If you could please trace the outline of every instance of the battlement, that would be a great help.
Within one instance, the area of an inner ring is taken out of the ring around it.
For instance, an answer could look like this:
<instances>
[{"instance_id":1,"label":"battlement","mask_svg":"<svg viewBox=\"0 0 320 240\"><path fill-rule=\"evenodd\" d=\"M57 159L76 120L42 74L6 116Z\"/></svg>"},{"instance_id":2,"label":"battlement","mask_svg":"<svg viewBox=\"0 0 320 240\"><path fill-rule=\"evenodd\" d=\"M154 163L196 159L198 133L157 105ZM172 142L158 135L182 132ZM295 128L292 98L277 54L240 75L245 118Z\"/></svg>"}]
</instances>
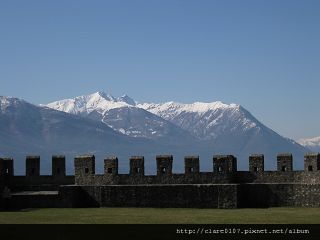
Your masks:
<instances>
[{"instance_id":1,"label":"battlement","mask_svg":"<svg viewBox=\"0 0 320 240\"><path fill-rule=\"evenodd\" d=\"M212 173L226 174L231 173L237 173L237 158L232 155L213 155L212 162L213 164ZM78 155L74 158L75 174L76 176L81 177L91 176L95 175L95 155ZM173 174L173 155L156 155L157 176L169 176ZM145 176L145 160L144 156L131 156L129 159L129 175L136 176ZM277 155L277 171L267 171L270 172L289 172L293 171L293 156L289 153L281 153ZM64 155L52 155L52 175L45 175L55 177L66 176L66 167L65 162L66 160ZM26 156L26 177L31 177L29 178L40 176L40 156L33 155L31 156ZM185 156L184 161L184 174L188 175L192 174L193 175L200 174L200 160L199 156ZM309 172L316 171L320 171L320 153L306 153L304 157L304 171ZM249 157L249 172L258 173L265 172L264 167L264 154L251 154ZM104 160L104 175L116 176L119 175L118 160L117 156L107 156ZM0 176L14 176L14 159L7 157L0 157Z\"/></svg>"},{"instance_id":2,"label":"battlement","mask_svg":"<svg viewBox=\"0 0 320 240\"><path fill-rule=\"evenodd\" d=\"M237 158L232 155L215 155L213 156L213 160L214 168L213 166L214 172L223 173L232 173L237 171Z\"/></svg>"},{"instance_id":3,"label":"battlement","mask_svg":"<svg viewBox=\"0 0 320 240\"><path fill-rule=\"evenodd\" d=\"M288 153L277 154L277 170L280 171L286 172L287 171L292 171L293 169L293 158L292 154Z\"/></svg>"},{"instance_id":4,"label":"battlement","mask_svg":"<svg viewBox=\"0 0 320 240\"><path fill-rule=\"evenodd\" d=\"M157 170L157 174L158 176L165 175L170 175L172 174L173 156L171 155L158 155L156 156Z\"/></svg>"},{"instance_id":5,"label":"battlement","mask_svg":"<svg viewBox=\"0 0 320 240\"><path fill-rule=\"evenodd\" d=\"M130 175L140 176L144 176L145 174L144 161L144 157L142 156L132 156L129 161L130 161Z\"/></svg>"},{"instance_id":6,"label":"battlement","mask_svg":"<svg viewBox=\"0 0 320 240\"><path fill-rule=\"evenodd\" d=\"M65 156L61 155L52 155L52 175L40 175L40 156L34 155L31 156L26 156L25 163L26 168L25 172L25 176L14 176L14 160L11 158L0 158L0 190L5 186L9 187L14 190L46 190L48 189L53 190L57 190L60 185L65 184L74 184L74 176L66 176Z\"/></svg>"},{"instance_id":7,"label":"battlement","mask_svg":"<svg viewBox=\"0 0 320 240\"><path fill-rule=\"evenodd\" d=\"M199 156L186 156L184 160L185 160L185 174L198 174L200 171L200 169Z\"/></svg>"},{"instance_id":8,"label":"battlement","mask_svg":"<svg viewBox=\"0 0 320 240\"><path fill-rule=\"evenodd\" d=\"M307 171L319 171L320 169L320 153L307 153L304 158L304 169Z\"/></svg>"},{"instance_id":9,"label":"battlement","mask_svg":"<svg viewBox=\"0 0 320 240\"><path fill-rule=\"evenodd\" d=\"M93 155L89 156L78 156L75 160L75 183L79 185L98 185L121 184L125 185L138 184L178 184L195 183L193 184L220 183L269 182L275 183L280 182L315 182L318 177L320 181L320 170L313 180L308 179L308 172L317 172L320 165L320 154L305 154L305 170L293 171L292 164L293 157L292 154L277 154L277 171L265 171L264 166L264 154L253 154L249 156L249 171L237 171L237 158L232 155L214 155L212 159L213 166L210 172L200 172L200 161L199 156L186 156L184 159L184 173L178 175L172 171L173 159L173 155L156 155L156 162L157 170L156 175L144 175L145 169L144 164L145 160L143 156L132 156L129 160L130 169L128 174L118 174L118 158L114 156L107 157L104 161L105 167L105 171L103 175L96 175L92 168L95 164L95 160ZM88 169L86 175L82 174Z\"/></svg>"},{"instance_id":10,"label":"battlement","mask_svg":"<svg viewBox=\"0 0 320 240\"><path fill-rule=\"evenodd\" d=\"M117 156L108 156L104 158L104 174L96 174L96 160L94 155L79 155L74 158L74 166L75 172L74 176L66 176L65 155L52 155L52 175L40 175L40 156L26 156L26 176L14 176L13 158L0 158L0 190L4 192L8 188L15 192L22 192L21 194L15 194L10 201L14 206L33 207L68 207L78 206L87 207L106 206L175 207L204 207L225 208L279 206L320 206L319 198L320 192L320 153L307 153L304 157L304 170L293 170L293 156L289 153L281 153L276 156L277 166L277 171L264 171L264 154L253 154L249 156L249 171L237 171L237 158L232 155L213 155L212 160L212 168L207 172L200 171L200 156L185 156L184 161L184 173L173 173L173 155L159 155L155 157L157 171L155 175L145 175L145 156L133 156L129 158L129 172L125 174L119 174L119 161ZM56 191L55 195L43 197L39 196L35 202L31 201L32 196L23 195L24 191Z\"/></svg>"},{"instance_id":11,"label":"battlement","mask_svg":"<svg viewBox=\"0 0 320 240\"><path fill-rule=\"evenodd\" d=\"M253 154L249 156L249 171L252 172L264 172L264 155L262 154Z\"/></svg>"}]
</instances>

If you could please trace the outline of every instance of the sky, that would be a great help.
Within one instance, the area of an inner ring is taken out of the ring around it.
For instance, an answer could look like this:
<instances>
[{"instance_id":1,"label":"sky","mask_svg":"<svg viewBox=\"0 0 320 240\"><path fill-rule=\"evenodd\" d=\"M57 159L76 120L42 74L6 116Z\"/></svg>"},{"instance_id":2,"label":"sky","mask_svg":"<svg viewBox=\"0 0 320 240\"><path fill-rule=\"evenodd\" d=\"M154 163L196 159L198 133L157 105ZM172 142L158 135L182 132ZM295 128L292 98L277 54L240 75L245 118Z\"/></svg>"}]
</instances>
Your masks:
<instances>
[{"instance_id":1,"label":"sky","mask_svg":"<svg viewBox=\"0 0 320 240\"><path fill-rule=\"evenodd\" d=\"M109 93L117 97L126 94L140 102L160 102L173 101L189 103L197 101L208 102L217 101L240 104L248 110L259 120L280 134L295 139L306 137L320 136L320 110L319 106L320 70L320 1L316 0L175 0L116 0L112 1L82 0L44 0L34 1L0 0L0 95L17 97L36 104L45 103L100 91Z\"/></svg>"}]
</instances>

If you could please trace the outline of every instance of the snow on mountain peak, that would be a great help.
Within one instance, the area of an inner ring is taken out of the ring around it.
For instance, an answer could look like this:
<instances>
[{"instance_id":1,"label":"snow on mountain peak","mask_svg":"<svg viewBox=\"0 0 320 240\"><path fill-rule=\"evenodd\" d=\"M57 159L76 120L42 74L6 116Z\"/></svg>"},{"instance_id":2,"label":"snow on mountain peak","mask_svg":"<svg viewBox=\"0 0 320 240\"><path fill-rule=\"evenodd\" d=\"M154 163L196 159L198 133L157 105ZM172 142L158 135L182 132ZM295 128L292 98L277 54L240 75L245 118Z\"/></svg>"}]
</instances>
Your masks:
<instances>
[{"instance_id":1,"label":"snow on mountain peak","mask_svg":"<svg viewBox=\"0 0 320 240\"><path fill-rule=\"evenodd\" d=\"M202 102L197 102L186 104L174 102L172 101L160 104L148 103L137 103L127 95L116 98L103 92L97 92L92 94L64 100L48 104L47 106L57 110L89 117L93 119L99 119L111 127L118 130L125 129L125 131L131 133L138 129L141 133L144 126L138 126L136 122L132 129L133 119L135 118L140 119L141 125L143 118L146 124L152 126L150 131L155 129L157 120L153 117L148 120L149 117L144 110L174 124L187 131L199 139L211 139L223 134L228 131L233 132L240 132L247 131L254 128L259 132L259 126L258 121L251 116L252 115L239 105L235 104L228 104L218 101L208 103Z\"/></svg>"},{"instance_id":2,"label":"snow on mountain peak","mask_svg":"<svg viewBox=\"0 0 320 240\"><path fill-rule=\"evenodd\" d=\"M254 128L259 131L258 121L251 116L252 115L239 105L235 104L225 104L220 101L210 102L212 103L197 102L189 104L185 104L172 102L168 102L161 104L138 104L138 106L147 110L177 125L186 130L190 131L192 134L200 139L211 139L223 134L228 131L235 132L247 131Z\"/></svg>"},{"instance_id":3,"label":"snow on mountain peak","mask_svg":"<svg viewBox=\"0 0 320 240\"><path fill-rule=\"evenodd\" d=\"M320 136L316 137L310 138L299 139L297 142L303 146L312 147L320 146Z\"/></svg>"},{"instance_id":4,"label":"snow on mountain peak","mask_svg":"<svg viewBox=\"0 0 320 240\"><path fill-rule=\"evenodd\" d=\"M23 103L27 103L24 100L12 97L0 96L0 110L2 111L13 105L17 105Z\"/></svg>"},{"instance_id":5,"label":"snow on mountain peak","mask_svg":"<svg viewBox=\"0 0 320 240\"><path fill-rule=\"evenodd\" d=\"M213 102L209 103L201 102L195 102L190 104L176 103L172 101L161 104L150 104L146 103L138 104L137 106L152 112L158 115L162 115L163 114L160 114L165 112L169 114L174 111L175 116L177 113L186 112L202 114L211 111L228 109L239 110L240 106L241 105L233 104L226 104L220 101Z\"/></svg>"},{"instance_id":6,"label":"snow on mountain peak","mask_svg":"<svg viewBox=\"0 0 320 240\"><path fill-rule=\"evenodd\" d=\"M104 93L106 92L99 91L90 95L93 97L95 97L100 98L100 97L110 101L115 101L116 99L110 94Z\"/></svg>"},{"instance_id":7,"label":"snow on mountain peak","mask_svg":"<svg viewBox=\"0 0 320 240\"><path fill-rule=\"evenodd\" d=\"M103 92L96 92L89 95L78 96L73 99L67 99L50 103L47 106L54 109L70 113L77 114L85 113L87 114L91 112L96 111L102 114L107 111L111 109L127 106L127 107L131 106L128 103L119 101L111 95Z\"/></svg>"},{"instance_id":8,"label":"snow on mountain peak","mask_svg":"<svg viewBox=\"0 0 320 240\"><path fill-rule=\"evenodd\" d=\"M10 103L9 98L8 97L0 96L0 105L1 109L7 107Z\"/></svg>"},{"instance_id":9,"label":"snow on mountain peak","mask_svg":"<svg viewBox=\"0 0 320 240\"><path fill-rule=\"evenodd\" d=\"M58 110L90 118L90 119L100 121L106 124L113 129L124 134L136 137L156 138L165 136L170 137L174 136L176 134L182 134L190 138L190 134L166 120L141 108L136 107L136 102L127 95L116 98L108 94L101 92L97 92L90 95L80 96L73 99L68 99L51 103L46 106Z\"/></svg>"},{"instance_id":10,"label":"snow on mountain peak","mask_svg":"<svg viewBox=\"0 0 320 240\"><path fill-rule=\"evenodd\" d=\"M184 105L186 106L182 109L190 112L194 112L203 113L211 110L222 109L234 108L238 106L234 104L227 105L229 104L225 104L219 101L215 101L217 102L207 103L201 102L197 102L190 104Z\"/></svg>"},{"instance_id":11,"label":"snow on mountain peak","mask_svg":"<svg viewBox=\"0 0 320 240\"><path fill-rule=\"evenodd\" d=\"M135 106L136 106L136 103L132 98L125 94L125 95L122 96L118 98L117 99L118 102L124 102L130 105Z\"/></svg>"},{"instance_id":12,"label":"snow on mountain peak","mask_svg":"<svg viewBox=\"0 0 320 240\"><path fill-rule=\"evenodd\" d=\"M96 152L101 152L107 146L111 152L129 148L128 153L145 149L148 153L152 151L173 151L177 153L195 152L208 159L215 153L235 153L240 163L246 162L249 153L258 151L269 156L275 156L277 152L283 151L295 153L295 159L303 159L303 152L307 150L291 141L282 137L266 127L256 119L244 108L239 105L219 102L205 103L197 102L189 104L170 102L162 104L138 104L132 106L127 95L117 98L102 92L97 92L92 94L50 103L47 106L58 110L75 114L82 117L74 117L44 108L38 107L16 98L0 97L0 112L4 117L0 118L1 131L5 133L0 136L6 151L12 151L12 146L18 146L14 152L19 152L21 146L27 149L40 150L47 149L49 154L53 145L55 150L60 148L65 151L71 152L83 150L83 139L89 139L85 145L86 148ZM102 122L123 134L142 139L134 140L120 137L108 128L103 128ZM145 141L141 138L158 139L160 141ZM320 136L313 139L320 142ZM265 161L270 166L271 161ZM121 154L127 155L122 150ZM156 117L152 112L156 113Z\"/></svg>"}]
</instances>

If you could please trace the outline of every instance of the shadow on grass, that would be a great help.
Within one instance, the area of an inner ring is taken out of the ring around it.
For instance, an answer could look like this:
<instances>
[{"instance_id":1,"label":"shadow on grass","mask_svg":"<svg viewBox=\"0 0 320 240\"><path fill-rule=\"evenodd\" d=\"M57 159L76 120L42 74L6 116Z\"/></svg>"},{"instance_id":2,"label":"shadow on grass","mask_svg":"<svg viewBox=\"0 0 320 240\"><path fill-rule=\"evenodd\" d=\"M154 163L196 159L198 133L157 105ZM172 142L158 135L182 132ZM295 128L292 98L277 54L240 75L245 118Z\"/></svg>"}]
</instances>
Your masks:
<instances>
[{"instance_id":1,"label":"shadow on grass","mask_svg":"<svg viewBox=\"0 0 320 240\"><path fill-rule=\"evenodd\" d=\"M40 208L26 208L22 209L0 209L0 213L13 212L32 212L39 211L42 209Z\"/></svg>"}]
</instances>

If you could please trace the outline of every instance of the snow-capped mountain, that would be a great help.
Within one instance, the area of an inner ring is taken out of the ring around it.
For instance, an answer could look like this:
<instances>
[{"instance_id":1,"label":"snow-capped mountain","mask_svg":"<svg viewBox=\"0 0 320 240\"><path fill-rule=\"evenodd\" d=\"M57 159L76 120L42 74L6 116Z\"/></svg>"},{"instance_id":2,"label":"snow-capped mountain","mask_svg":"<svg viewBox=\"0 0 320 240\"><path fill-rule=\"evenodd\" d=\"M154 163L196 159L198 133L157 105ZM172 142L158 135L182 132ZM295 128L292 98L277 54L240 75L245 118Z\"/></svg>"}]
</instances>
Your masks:
<instances>
[{"instance_id":1,"label":"snow-capped mountain","mask_svg":"<svg viewBox=\"0 0 320 240\"><path fill-rule=\"evenodd\" d=\"M36 106L20 99L0 96L0 157L6 156L15 158L15 174L24 174L25 156L30 154L41 155L41 167L44 172L49 173L52 154L65 154L67 158L67 168L68 172L72 172L74 155L89 153L95 154L100 161L97 163L101 170L102 159L107 155L117 155L121 160L120 165L124 163L127 168L128 157L136 153L144 154L146 151L141 150L142 145L147 149L156 149L153 143L146 139L131 138L112 129L105 124L85 118L55 110L46 107Z\"/></svg>"},{"instance_id":2,"label":"snow-capped mountain","mask_svg":"<svg viewBox=\"0 0 320 240\"><path fill-rule=\"evenodd\" d=\"M298 140L298 143L305 147L306 147L311 150L316 152L320 152L320 136L312 138L306 138Z\"/></svg>"},{"instance_id":3,"label":"snow-capped mountain","mask_svg":"<svg viewBox=\"0 0 320 240\"><path fill-rule=\"evenodd\" d=\"M61 111L70 113L78 115L86 115L92 112L96 112L102 115L106 112L112 109L124 107L131 107L131 104L126 103L126 100L130 102L133 100L126 96L117 99L110 95L103 92L97 92L89 95L79 96L75 98L71 99L66 99L47 104L48 107Z\"/></svg>"},{"instance_id":4,"label":"snow-capped mountain","mask_svg":"<svg viewBox=\"0 0 320 240\"><path fill-rule=\"evenodd\" d=\"M127 104L132 106L136 106L137 103L131 98L127 95L126 94L118 98L117 99L118 102L122 102L127 103Z\"/></svg>"},{"instance_id":5,"label":"snow-capped mountain","mask_svg":"<svg viewBox=\"0 0 320 240\"><path fill-rule=\"evenodd\" d=\"M238 158L240 168L246 168L248 164L248 156L252 153L261 153L265 154L266 160L266 167L274 168L276 163L275 158L277 153L285 152L289 152L293 153L296 166L301 168L303 163L303 154L308 150L294 141L281 136L269 128L265 126L240 105L234 104L227 104L220 102L204 103L198 102L191 104L187 104L171 102L160 104L138 103L126 95L120 98L116 98L108 94L99 92L89 95L60 101L48 104L47 106L55 109L79 115L103 122L118 132L135 137L146 137L159 141L159 137L165 137L165 141L169 143L175 142L179 147L179 151L183 151L187 154L199 154L208 159L212 158L212 154L235 154ZM167 139L175 139L171 142Z\"/></svg>"},{"instance_id":6,"label":"snow-capped mountain","mask_svg":"<svg viewBox=\"0 0 320 240\"><path fill-rule=\"evenodd\" d=\"M102 92L97 92L89 95L81 96L71 99L67 99L51 103L45 106L57 110L86 117L94 120L101 121L113 129L123 134L134 137L141 137L153 139L162 138L172 138L171 140L176 141L177 137L181 138L192 139L192 136L186 131L176 126L170 122L156 115L136 106L136 102L127 95L117 98Z\"/></svg>"},{"instance_id":7,"label":"snow-capped mountain","mask_svg":"<svg viewBox=\"0 0 320 240\"><path fill-rule=\"evenodd\" d=\"M212 166L212 152L205 148L201 149L202 145L194 141L190 134L184 135L178 134L186 131L180 130L177 133L171 132L176 140L171 142L172 138L168 137L152 139L137 137L130 137L112 129L103 122L80 116L59 111L43 106L37 106L20 99L0 96L0 157L13 157L15 160L15 174L22 175L25 173L25 155L41 155L41 174L49 174L51 169L51 156L54 154L66 154L67 172L73 175L73 159L76 155L89 153L96 155L96 169L97 173L103 173L103 159L109 155L116 155L119 159L119 169L120 173L128 173L129 164L128 161L129 157L135 155L141 155L145 157L145 166L147 174L154 174L156 170L155 160L155 156L159 154L172 154L175 160L173 165L174 171L182 172L183 166L183 157L186 155L197 154L201 154L202 158L201 164L205 170L209 170Z\"/></svg>"},{"instance_id":8,"label":"snow-capped mountain","mask_svg":"<svg viewBox=\"0 0 320 240\"><path fill-rule=\"evenodd\" d=\"M147 110L175 124L188 131L194 136L201 140L207 147L217 150L222 153L232 153L237 156L247 167L247 159L250 154L255 153L263 153L266 157L266 166L275 166L275 155L282 152L289 152L293 153L295 162L298 167L302 167L303 159L303 154L306 150L301 145L290 139L283 137L264 125L254 117L251 113L241 106L237 104L227 104L217 101L218 102L206 103L197 102L190 104L186 104L171 102L160 104L149 104L147 103L137 104L137 106Z\"/></svg>"},{"instance_id":9,"label":"snow-capped mountain","mask_svg":"<svg viewBox=\"0 0 320 240\"><path fill-rule=\"evenodd\" d=\"M260 128L260 123L247 111L239 105L233 104L228 105L218 101L219 102L205 103L197 102L190 104L186 104L170 102L162 104L148 104L146 103L137 105L137 106L147 110L177 125L186 130L199 139L204 140L209 140L216 139L220 136L232 132L238 132L240 134L253 128Z\"/></svg>"}]
</instances>

